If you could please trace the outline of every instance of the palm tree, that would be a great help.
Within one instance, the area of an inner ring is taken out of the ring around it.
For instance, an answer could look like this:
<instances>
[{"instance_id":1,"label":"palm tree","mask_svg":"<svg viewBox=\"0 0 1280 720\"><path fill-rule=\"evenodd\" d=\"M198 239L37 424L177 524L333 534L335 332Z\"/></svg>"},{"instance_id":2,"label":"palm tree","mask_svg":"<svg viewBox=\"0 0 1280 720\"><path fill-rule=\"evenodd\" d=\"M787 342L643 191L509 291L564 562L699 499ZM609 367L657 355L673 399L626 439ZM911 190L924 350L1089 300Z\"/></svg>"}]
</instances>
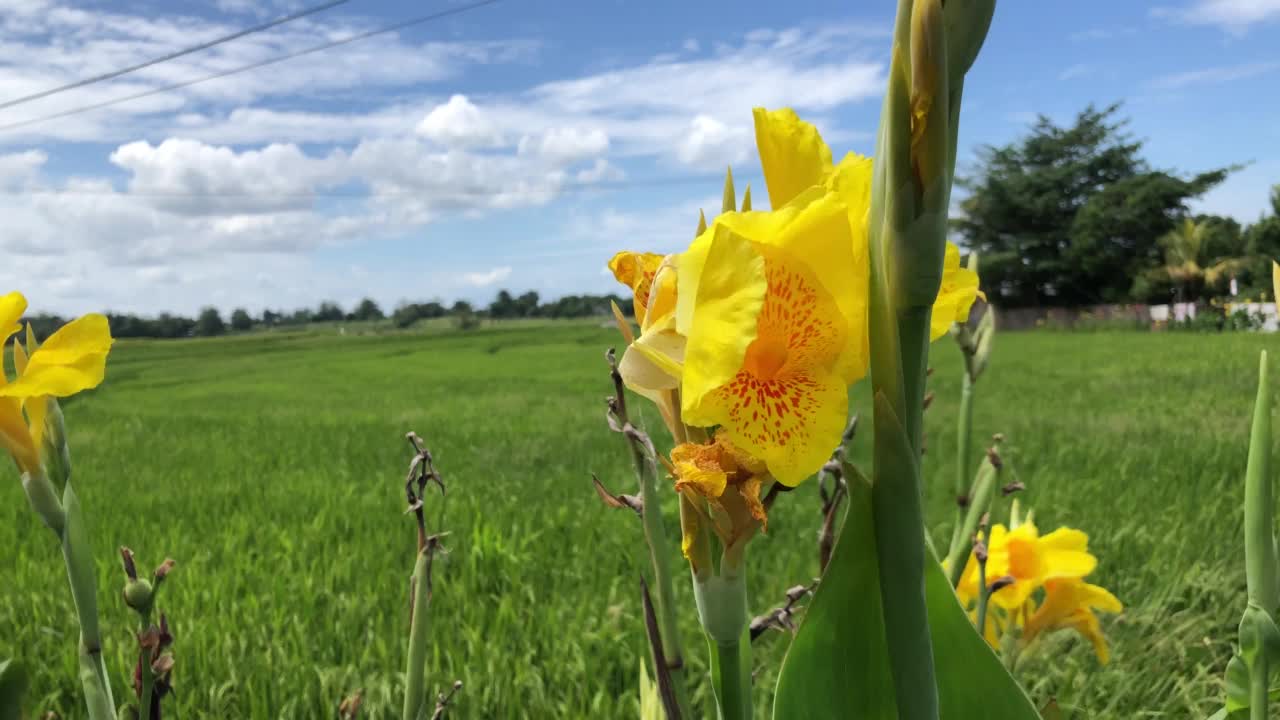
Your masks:
<instances>
[{"instance_id":1,"label":"palm tree","mask_svg":"<svg viewBox=\"0 0 1280 720\"><path fill-rule=\"evenodd\" d=\"M1207 225L1186 217L1182 223L1159 239L1165 250L1165 264L1162 269L1178 288L1179 302L1183 302L1194 287L1215 286L1225 277L1229 277L1248 265L1248 258L1223 258L1205 267L1204 243L1207 232Z\"/></svg>"}]
</instances>

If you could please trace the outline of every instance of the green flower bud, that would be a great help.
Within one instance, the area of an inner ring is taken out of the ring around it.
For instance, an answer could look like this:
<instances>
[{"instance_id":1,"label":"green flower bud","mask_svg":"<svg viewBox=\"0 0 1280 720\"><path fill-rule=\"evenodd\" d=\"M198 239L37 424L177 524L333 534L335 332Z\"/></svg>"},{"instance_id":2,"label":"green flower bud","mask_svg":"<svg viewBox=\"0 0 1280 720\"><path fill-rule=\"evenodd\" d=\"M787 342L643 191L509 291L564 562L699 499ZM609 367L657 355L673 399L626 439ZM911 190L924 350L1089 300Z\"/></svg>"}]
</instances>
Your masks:
<instances>
[{"instance_id":1,"label":"green flower bud","mask_svg":"<svg viewBox=\"0 0 1280 720\"><path fill-rule=\"evenodd\" d=\"M126 605L138 612L145 613L150 612L154 598L153 586L146 579L131 579L126 582L123 595Z\"/></svg>"}]
</instances>

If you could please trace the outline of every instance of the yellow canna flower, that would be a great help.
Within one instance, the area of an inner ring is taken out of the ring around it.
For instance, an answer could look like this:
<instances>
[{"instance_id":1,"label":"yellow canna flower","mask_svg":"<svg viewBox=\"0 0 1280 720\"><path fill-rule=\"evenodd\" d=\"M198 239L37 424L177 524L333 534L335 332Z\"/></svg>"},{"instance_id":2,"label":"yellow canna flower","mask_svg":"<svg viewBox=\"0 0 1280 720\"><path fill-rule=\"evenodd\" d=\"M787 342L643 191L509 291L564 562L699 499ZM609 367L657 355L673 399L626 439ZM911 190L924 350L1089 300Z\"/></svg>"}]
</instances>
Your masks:
<instances>
[{"instance_id":1,"label":"yellow canna flower","mask_svg":"<svg viewBox=\"0 0 1280 720\"><path fill-rule=\"evenodd\" d=\"M616 254L609 262L609 267L620 282L632 288L634 314L642 332L638 338L632 338L624 319L618 318L629 344L619 363L619 371L626 385L655 403L670 428L675 424L674 390L678 389L685 349L685 339L675 329L676 285L675 256L624 251Z\"/></svg>"},{"instance_id":2,"label":"yellow canna flower","mask_svg":"<svg viewBox=\"0 0 1280 720\"><path fill-rule=\"evenodd\" d=\"M763 461L774 478L792 487L818 470L836 447L847 419L847 387L866 373L867 358L863 346L849 340L866 331L865 293L859 296L851 276L854 260L846 207L836 194L815 186L773 212L724 213L678 259L676 330L687 338L681 386L682 412L686 423L704 427L719 426L733 445Z\"/></svg>"},{"instance_id":3,"label":"yellow canna flower","mask_svg":"<svg viewBox=\"0 0 1280 720\"><path fill-rule=\"evenodd\" d=\"M0 371L0 443L14 458L23 473L34 473L40 470L39 450L43 441L48 399L66 397L97 386L104 379L106 358L112 343L108 323L102 315L90 314L68 323L37 347L33 333L28 325L26 348L14 340L14 362L17 376L11 383ZM21 293L14 292L0 298L0 347L20 329L19 321L28 305Z\"/></svg>"},{"instance_id":4,"label":"yellow canna flower","mask_svg":"<svg viewBox=\"0 0 1280 720\"><path fill-rule=\"evenodd\" d=\"M960 265L960 253L958 247L947 241L942 280L932 311L930 340L936 340L949 332L954 323L963 323L968 321L970 312L975 299L980 297L985 301L987 296L979 290L979 278L977 273Z\"/></svg>"},{"instance_id":5,"label":"yellow canna flower","mask_svg":"<svg viewBox=\"0 0 1280 720\"><path fill-rule=\"evenodd\" d=\"M732 444L721 431L711 443L682 443L671 451L671 463L677 492L695 494L705 499L711 512L702 518L719 537L727 551L750 538L758 528L767 528L767 515L760 497L760 489L767 473L765 466ZM682 552L691 560L689 551L699 528L697 524L683 523ZM699 502L694 507L703 507Z\"/></svg>"},{"instance_id":6,"label":"yellow canna flower","mask_svg":"<svg viewBox=\"0 0 1280 720\"><path fill-rule=\"evenodd\" d=\"M988 559L986 565L986 579L989 584L1006 576L1012 579L1012 583L991 595L990 603L1008 610L1015 610L1024 605L1034 591L1053 580L1082 578L1094 570L1098 560L1087 551L1088 536L1083 531L1067 528L1060 528L1041 538L1034 523L1026 522L1011 531L999 524L992 527L988 544ZM977 561L971 553L956 591L962 602L966 604L978 596L978 572Z\"/></svg>"},{"instance_id":7,"label":"yellow canna flower","mask_svg":"<svg viewBox=\"0 0 1280 720\"><path fill-rule=\"evenodd\" d=\"M1023 638L1028 643L1041 633L1061 629L1075 630L1091 642L1100 663L1105 664L1109 661L1109 649L1094 610L1117 614L1123 610L1123 604L1112 593L1101 587L1087 583L1077 578L1065 578L1046 581L1044 602L1026 621Z\"/></svg>"}]
</instances>

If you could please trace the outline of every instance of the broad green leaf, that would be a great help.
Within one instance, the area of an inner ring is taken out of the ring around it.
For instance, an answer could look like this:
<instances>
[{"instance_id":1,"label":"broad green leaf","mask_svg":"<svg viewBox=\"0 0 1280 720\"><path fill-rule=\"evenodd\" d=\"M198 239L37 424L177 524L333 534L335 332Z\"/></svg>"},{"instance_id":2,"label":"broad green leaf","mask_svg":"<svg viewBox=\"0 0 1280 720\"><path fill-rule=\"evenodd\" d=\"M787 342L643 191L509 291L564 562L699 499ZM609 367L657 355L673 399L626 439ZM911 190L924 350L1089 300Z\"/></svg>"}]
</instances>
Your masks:
<instances>
[{"instance_id":1,"label":"broad green leaf","mask_svg":"<svg viewBox=\"0 0 1280 720\"><path fill-rule=\"evenodd\" d=\"M0 720L18 720L22 717L21 706L22 698L27 688L28 680L24 669L18 662L11 660L0 661Z\"/></svg>"},{"instance_id":2,"label":"broad green leaf","mask_svg":"<svg viewBox=\"0 0 1280 720\"><path fill-rule=\"evenodd\" d=\"M870 487L850 474L848 515L827 569L785 659L775 695L774 716L776 720L855 718L862 720L896 720L897 714L881 613L875 542L872 528ZM1035 707L984 640L980 638L956 598L932 550L924 573L942 720L966 720L983 717L1007 720L1040 720Z\"/></svg>"}]
</instances>

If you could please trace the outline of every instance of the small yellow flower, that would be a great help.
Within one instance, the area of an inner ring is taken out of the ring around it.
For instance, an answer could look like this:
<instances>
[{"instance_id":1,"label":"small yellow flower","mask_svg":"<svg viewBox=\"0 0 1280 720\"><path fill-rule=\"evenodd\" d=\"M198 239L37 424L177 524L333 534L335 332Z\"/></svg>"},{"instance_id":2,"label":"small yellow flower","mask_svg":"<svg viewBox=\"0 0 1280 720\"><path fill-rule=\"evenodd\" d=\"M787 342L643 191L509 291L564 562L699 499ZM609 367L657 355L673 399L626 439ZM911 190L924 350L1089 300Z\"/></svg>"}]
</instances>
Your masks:
<instances>
[{"instance_id":1,"label":"small yellow flower","mask_svg":"<svg viewBox=\"0 0 1280 720\"><path fill-rule=\"evenodd\" d=\"M66 397L97 386L104 379L106 358L112 343L108 323L102 315L90 314L68 323L37 347L33 333L28 326L26 349L15 339L14 360L17 376L11 383L0 370L0 443L12 456L23 473L35 473L40 471L40 449L43 439L48 398ZM28 306L21 293L14 292L0 298L0 348L21 329L19 321Z\"/></svg>"},{"instance_id":2,"label":"small yellow flower","mask_svg":"<svg viewBox=\"0 0 1280 720\"><path fill-rule=\"evenodd\" d=\"M1091 642L1098 660L1105 665L1109 660L1109 649L1094 610L1116 614L1123 610L1123 604L1115 595L1101 587L1087 583L1077 578L1065 578L1046 581L1044 603L1027 619L1023 638L1028 643L1041 633L1061 629L1075 630Z\"/></svg>"},{"instance_id":3,"label":"small yellow flower","mask_svg":"<svg viewBox=\"0 0 1280 720\"><path fill-rule=\"evenodd\" d=\"M632 288L634 314L642 332L638 338L632 338L623 318L618 319L629 345L619 362L619 371L626 385L655 403L669 427L675 424L674 392L679 386L685 350L685 338L675 330L676 283L675 256L624 251L616 254L609 262L609 267L620 282Z\"/></svg>"},{"instance_id":4,"label":"small yellow flower","mask_svg":"<svg viewBox=\"0 0 1280 720\"><path fill-rule=\"evenodd\" d=\"M987 296L979 290L979 278L977 273L961 266L959 248L947 241L942 280L932 311L930 340L936 340L949 332L954 323L964 323L968 321L970 312L975 299L980 297L985 301Z\"/></svg>"},{"instance_id":5,"label":"small yellow flower","mask_svg":"<svg viewBox=\"0 0 1280 720\"><path fill-rule=\"evenodd\" d=\"M986 579L988 584L1007 576L1012 579L1012 583L991 595L990 603L1008 610L1015 610L1024 605L1033 592L1051 580L1081 578L1093 571L1097 564L1096 558L1087 551L1088 536L1083 531L1067 528L1060 528L1041 538L1034 523L1026 522L1011 531L1001 524L993 526L988 544L988 559L986 565ZM976 558L971 554L957 589L958 596L966 604L978 596L978 568Z\"/></svg>"},{"instance_id":6,"label":"small yellow flower","mask_svg":"<svg viewBox=\"0 0 1280 720\"><path fill-rule=\"evenodd\" d=\"M671 450L671 461L677 492L696 494L706 499L711 515L705 518L727 549L748 540L758 528L767 529L767 515L760 497L760 490L767 473L765 466L737 447L721 431L710 444L684 443ZM685 525L682 548L687 558L698 527Z\"/></svg>"}]
</instances>

